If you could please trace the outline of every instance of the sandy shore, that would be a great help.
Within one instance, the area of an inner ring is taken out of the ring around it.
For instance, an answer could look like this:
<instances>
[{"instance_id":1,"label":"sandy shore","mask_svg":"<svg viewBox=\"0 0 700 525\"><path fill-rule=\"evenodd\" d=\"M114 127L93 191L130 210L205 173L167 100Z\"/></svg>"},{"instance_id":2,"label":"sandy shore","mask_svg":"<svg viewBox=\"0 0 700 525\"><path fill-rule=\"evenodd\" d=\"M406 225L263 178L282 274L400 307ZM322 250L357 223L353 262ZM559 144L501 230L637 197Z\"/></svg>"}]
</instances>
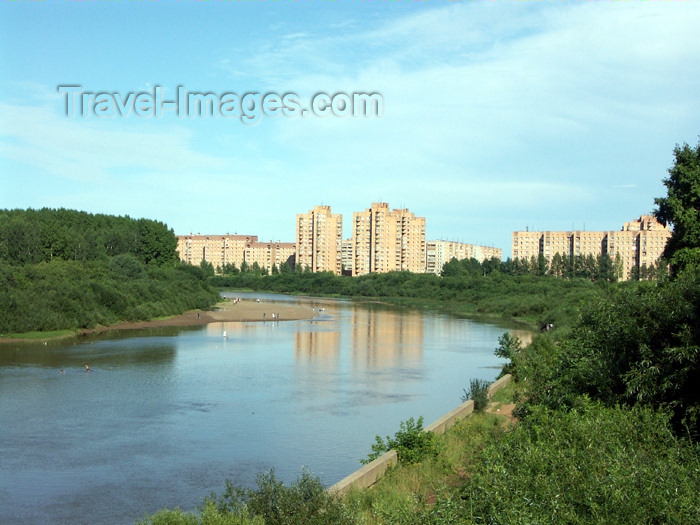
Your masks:
<instances>
[{"instance_id":1,"label":"sandy shore","mask_svg":"<svg viewBox=\"0 0 700 525\"><path fill-rule=\"evenodd\" d=\"M263 301L259 303L254 300L241 300L236 303L230 299L226 299L215 306L214 310L208 311L196 310L188 311L183 314L167 318L148 321L128 322L119 323L115 325L79 330L78 335L84 335L114 330L140 329L154 327L198 326L214 322L259 321L282 321L310 319L319 314L310 306L290 304L279 302L272 303ZM19 339L0 338L0 343L7 342L29 342L29 340ZM277 316L273 320L273 313Z\"/></svg>"},{"instance_id":2,"label":"sandy shore","mask_svg":"<svg viewBox=\"0 0 700 525\"><path fill-rule=\"evenodd\" d=\"M241 300L235 303L230 298L217 304L212 311L193 310L170 318L139 322L126 322L107 327L82 331L85 333L91 333L95 331L118 329L132 329L165 326L194 326L217 322L291 320L311 319L317 314L312 307L292 304L264 302L259 303L254 300ZM277 316L274 320L273 313Z\"/></svg>"}]
</instances>

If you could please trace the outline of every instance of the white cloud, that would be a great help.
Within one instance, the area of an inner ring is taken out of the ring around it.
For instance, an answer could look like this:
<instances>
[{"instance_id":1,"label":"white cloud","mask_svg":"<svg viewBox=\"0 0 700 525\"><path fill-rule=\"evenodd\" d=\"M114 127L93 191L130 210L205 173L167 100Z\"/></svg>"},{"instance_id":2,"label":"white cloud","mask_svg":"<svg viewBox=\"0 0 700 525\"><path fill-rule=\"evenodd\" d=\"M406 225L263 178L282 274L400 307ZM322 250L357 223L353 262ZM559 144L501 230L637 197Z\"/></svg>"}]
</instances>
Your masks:
<instances>
[{"instance_id":1,"label":"white cloud","mask_svg":"<svg viewBox=\"0 0 700 525\"><path fill-rule=\"evenodd\" d=\"M174 175L199 171L221 169L224 165L222 159L197 152L191 146L193 132L181 126L163 125L162 120L153 126L143 125L135 119L131 120L132 125L123 120L100 120L96 118L68 117L57 114L54 107L46 105L22 105L0 104L0 138L0 153L8 159L26 164L63 178L88 182L106 179L130 170L142 172ZM59 104L54 97L54 103Z\"/></svg>"},{"instance_id":2,"label":"white cloud","mask_svg":"<svg viewBox=\"0 0 700 525\"><path fill-rule=\"evenodd\" d=\"M441 233L463 229L465 213L493 217L491 227L509 235L512 223L524 224L536 213L567 224L590 212L604 218L650 209L675 143L696 139L700 123L700 58L696 29L700 24L700 3L522 2L470 2L419 8L384 18L340 17L326 25L278 23L273 31L252 31L246 41L222 35L206 78L241 91L295 91L305 98L317 92L379 91L385 98L385 115L380 118L311 118L264 120L256 126L193 119L129 120L70 119L55 112L61 104L35 84L25 102L5 98L0 110L0 156L70 181L109 181L137 173L151 195L166 186L151 202L187 199L187 213L176 203L167 204L178 222L199 231L225 214L231 222L244 215L249 224L264 224L260 203L270 204L270 224L290 222L294 214L322 201L348 213L381 198L426 214L431 231L431 213L442 213ZM625 195L624 207L612 200L621 194L607 191L615 183ZM218 214L209 213L207 199L215 200ZM268 235L285 238L287 226ZM632 217L615 217L611 228Z\"/></svg>"}]
</instances>

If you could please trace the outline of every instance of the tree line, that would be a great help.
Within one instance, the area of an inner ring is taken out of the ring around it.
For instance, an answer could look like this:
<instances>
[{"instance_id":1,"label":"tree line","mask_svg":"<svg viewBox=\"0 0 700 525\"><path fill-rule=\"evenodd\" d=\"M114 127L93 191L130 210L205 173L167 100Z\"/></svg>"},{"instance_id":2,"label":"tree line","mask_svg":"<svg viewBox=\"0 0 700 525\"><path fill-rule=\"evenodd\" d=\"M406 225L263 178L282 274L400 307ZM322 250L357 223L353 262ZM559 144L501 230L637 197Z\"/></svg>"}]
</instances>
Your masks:
<instances>
[{"instance_id":1,"label":"tree line","mask_svg":"<svg viewBox=\"0 0 700 525\"><path fill-rule=\"evenodd\" d=\"M273 472L259 476L256 488L244 488L227 482L225 494L208 497L198 513L167 509L143 520L140 525L268 525L385 523L395 525L505 524L522 523L615 524L664 523L681 525L698 522L700 481L700 271L700 142L697 147L679 146L674 151L675 163L664 182L669 196L657 200L657 217L674 228L663 257L670 263L668 278L653 282L594 283L586 279L549 279L534 275L507 275L496 271L475 277L467 270L444 276L393 274L371 275L347 281L332 275L291 272L274 276L239 275L236 282L282 287L292 283L313 289L394 292L412 297L417 288L437 297L477 298L484 282L503 291L516 284L511 291L526 303L538 288L546 297L549 309L557 308L556 283L585 290L593 288L607 291L581 298L570 316L574 321L570 331L551 330L537 335L527 347L509 333L500 338L496 354L507 360L505 371L515 376L518 421L514 428L504 429L499 420L472 418L450 430L465 435L464 463L453 463L459 452L452 449L434 461L425 458L426 470L443 476L423 485L416 465L398 466L370 490L357 490L341 498L327 494L319 480L305 473L288 487L276 479ZM398 434L416 435L404 424Z\"/></svg>"},{"instance_id":2,"label":"tree line","mask_svg":"<svg viewBox=\"0 0 700 525\"><path fill-rule=\"evenodd\" d=\"M543 255L521 258L501 260L495 257L481 261L473 258L459 260L455 258L444 264L440 276L452 276L463 274L474 276L486 275L496 272L508 275L525 275L558 277L567 279L582 278L597 281L615 282L622 279L623 267L619 253L614 260L607 254L593 255L563 255L557 252L552 258L551 264ZM249 273L258 276L285 274L311 271L303 267L294 268L288 261L278 266L274 265L270 271L256 262L249 264L245 261L238 267L234 262L215 267L206 260L199 265L210 275L236 276ZM633 280L646 280L663 279L668 275L667 263L662 259L656 263L635 268L629 277Z\"/></svg>"},{"instance_id":3,"label":"tree line","mask_svg":"<svg viewBox=\"0 0 700 525\"><path fill-rule=\"evenodd\" d=\"M147 219L133 219L127 216L116 216L101 214L93 214L76 210L43 208L39 210L28 209L0 210L0 260L14 265L33 264L58 260L86 261L101 260L123 254L131 254L143 263L162 265L175 263L178 259L177 250L177 239L172 231L163 222Z\"/></svg>"},{"instance_id":4,"label":"tree line","mask_svg":"<svg viewBox=\"0 0 700 525\"><path fill-rule=\"evenodd\" d=\"M177 238L164 223L154 220L94 214L71 210L47 208L39 210L0 210L0 322L0 334L87 328L181 313L189 309L209 307L219 296L208 284L206 273L200 268L181 264L177 255Z\"/></svg>"}]
</instances>

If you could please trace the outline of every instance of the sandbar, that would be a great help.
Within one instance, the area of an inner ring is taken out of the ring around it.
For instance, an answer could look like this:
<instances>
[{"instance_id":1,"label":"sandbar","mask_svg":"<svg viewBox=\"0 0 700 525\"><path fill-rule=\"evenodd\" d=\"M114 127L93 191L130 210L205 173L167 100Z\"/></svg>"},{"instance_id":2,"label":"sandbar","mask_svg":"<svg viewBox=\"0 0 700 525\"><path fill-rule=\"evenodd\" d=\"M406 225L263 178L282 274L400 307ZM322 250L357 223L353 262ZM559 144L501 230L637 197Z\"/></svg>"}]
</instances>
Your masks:
<instances>
[{"instance_id":1,"label":"sandbar","mask_svg":"<svg viewBox=\"0 0 700 525\"><path fill-rule=\"evenodd\" d=\"M264 322L302 320L311 319L319 314L311 306L280 302L268 302L251 299L241 299L237 301L226 299L215 305L214 310L193 310L167 318L145 321L123 322L112 325L78 330L77 335L84 335L114 330L141 329L155 327L175 327L196 326L216 322ZM0 343L30 341L19 338L0 338Z\"/></svg>"}]
</instances>

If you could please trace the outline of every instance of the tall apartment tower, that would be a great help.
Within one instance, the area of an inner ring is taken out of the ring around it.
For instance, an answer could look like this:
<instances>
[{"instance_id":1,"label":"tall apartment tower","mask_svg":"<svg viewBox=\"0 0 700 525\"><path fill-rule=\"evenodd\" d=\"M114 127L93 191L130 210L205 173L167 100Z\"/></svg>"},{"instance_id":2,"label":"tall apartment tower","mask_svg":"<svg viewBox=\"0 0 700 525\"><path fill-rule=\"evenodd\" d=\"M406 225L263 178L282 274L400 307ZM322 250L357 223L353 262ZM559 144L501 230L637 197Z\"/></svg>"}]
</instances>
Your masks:
<instances>
[{"instance_id":1,"label":"tall apartment tower","mask_svg":"<svg viewBox=\"0 0 700 525\"><path fill-rule=\"evenodd\" d=\"M305 214L297 214L296 223L296 266L303 268L309 268L314 272L330 271L337 275L342 275L342 265L341 253L342 245L342 214L332 214L330 206L316 206Z\"/></svg>"},{"instance_id":2,"label":"tall apartment tower","mask_svg":"<svg viewBox=\"0 0 700 525\"><path fill-rule=\"evenodd\" d=\"M384 273L403 270L424 274L426 249L425 234L425 218L417 217L406 209L396 209L390 212L388 203L372 203L371 207L362 212L353 213L352 256L352 275L362 275L370 273Z\"/></svg>"}]
</instances>

